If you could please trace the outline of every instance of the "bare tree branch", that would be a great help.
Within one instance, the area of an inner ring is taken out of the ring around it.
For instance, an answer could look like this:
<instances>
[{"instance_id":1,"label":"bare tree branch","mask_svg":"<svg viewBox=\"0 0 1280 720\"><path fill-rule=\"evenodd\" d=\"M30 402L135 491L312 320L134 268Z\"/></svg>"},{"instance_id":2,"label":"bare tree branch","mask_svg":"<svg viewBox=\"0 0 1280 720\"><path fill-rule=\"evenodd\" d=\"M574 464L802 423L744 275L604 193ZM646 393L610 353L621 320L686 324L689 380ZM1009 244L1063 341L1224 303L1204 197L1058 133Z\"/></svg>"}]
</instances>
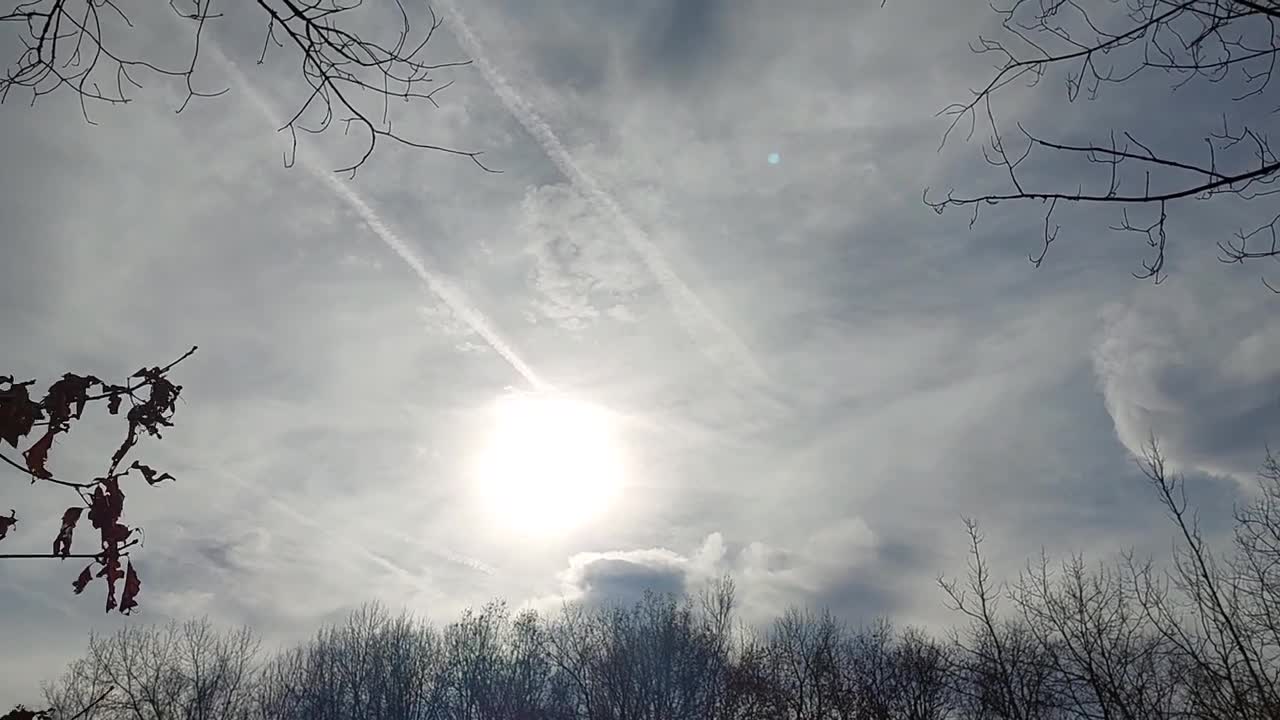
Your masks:
<instances>
[{"instance_id":1,"label":"bare tree branch","mask_svg":"<svg viewBox=\"0 0 1280 720\"><path fill-rule=\"evenodd\" d=\"M1066 78L1066 100L1096 99L1106 87L1128 85L1140 87L1155 73L1169 78L1175 91L1193 82L1212 84L1229 82L1241 88L1232 101L1268 96L1280 48L1280 7L1272 0L1011 0L992 7L1001 20L1002 37L980 37L972 51L998 58L995 74L965 102L950 105L940 113L951 118L942 143L964 122L971 138L980 123L991 133L984 149L988 162L1003 169L1009 189L964 195L951 191L935 199L926 188L923 201L939 213L951 207L969 207L975 222L980 208L1006 202L1039 201L1047 206L1040 250L1029 258L1038 268L1061 228L1050 220L1060 201L1078 205L1119 206L1123 221L1112 229L1141 235L1151 252L1135 276L1162 282L1169 237L1169 211L1175 203L1229 196L1248 201L1268 197L1279 189L1280 159L1272 150L1267 131L1228 118L1231 106L1224 107L1222 128L1203 135L1204 151L1200 160L1158 152L1126 130L1120 143L1114 130L1105 141L1083 143L1047 139L1018 126L1021 135L1017 152L1002 134L992 102L1018 80L1034 86L1049 73ZM1264 259L1280 260L1273 221L1237 231L1232 240L1218 242L1222 262L1233 263ZM1079 185L1060 170L1071 167L1074 159L1104 166L1106 172ZM1131 220L1131 214L1149 214L1149 220Z\"/></svg>"},{"instance_id":2,"label":"bare tree branch","mask_svg":"<svg viewBox=\"0 0 1280 720\"><path fill-rule=\"evenodd\" d=\"M346 134L355 126L365 137L365 148L354 162L338 170L352 174L368 160L380 140L388 140L403 146L466 157L485 172L497 172L480 161L483 154L416 139L392 128L389 113L391 101L420 102L438 108L436 96L453 82L437 83L436 72L468 65L470 60L434 61L427 58L428 44L444 21L432 11L424 31L418 32L402 0L396 0L394 6L366 9L363 0L256 0L254 5L265 17L264 41L257 63L264 63L273 48L297 60L301 79L311 91L281 129L289 132L293 144L285 156L286 166L294 163L298 131L322 134L338 121ZM129 104L146 73L183 82L186 94L175 110L180 114L193 100L218 97L230 88L202 88L195 78L209 24L224 17L214 8L216 0L170 0L168 11L157 7L147 12L170 12L190 29L190 54L185 64L169 66L126 55L117 49L121 35L135 32L134 22L117 0L0 0L0 30L11 27L24 48L0 76L0 103L13 96L26 96L32 104L54 92L69 91L77 96L84 119L92 125L91 107ZM387 12L395 19L384 20L392 40L379 40L353 28L360 13Z\"/></svg>"}]
</instances>

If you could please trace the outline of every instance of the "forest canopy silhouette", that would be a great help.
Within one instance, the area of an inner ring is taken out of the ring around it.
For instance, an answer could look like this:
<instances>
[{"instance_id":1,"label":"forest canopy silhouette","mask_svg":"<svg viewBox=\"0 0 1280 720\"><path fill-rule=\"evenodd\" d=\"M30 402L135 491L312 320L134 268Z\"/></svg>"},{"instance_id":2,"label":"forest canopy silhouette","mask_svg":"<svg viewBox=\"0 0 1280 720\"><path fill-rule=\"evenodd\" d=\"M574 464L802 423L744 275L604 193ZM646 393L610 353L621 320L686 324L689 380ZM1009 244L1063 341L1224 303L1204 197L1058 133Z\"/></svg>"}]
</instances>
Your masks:
<instances>
[{"instance_id":1,"label":"forest canopy silhouette","mask_svg":"<svg viewBox=\"0 0 1280 720\"><path fill-rule=\"evenodd\" d=\"M1016 578L995 579L984 557L978 525L968 522L969 564L965 577L938 580L957 622L950 628L897 627L889 618L854 627L829 612L792 608L764 625L745 623L737 614L735 583L728 577L680 595L647 593L635 604L568 602L557 612L516 611L496 601L440 627L373 602L289 648L266 649L252 628L228 629L203 620L131 626L90 638L85 654L45 686L46 718L217 720L623 720L828 720L1071 719L1276 718L1280 705L1280 462L1269 455L1260 473L1258 499L1236 513L1232 548L1217 552L1200 537L1181 477L1169 472L1158 448L1152 445L1143 465L1154 498L1167 511L1177 538L1172 557L1161 563L1125 554L1110 560L1035 558ZM19 707L6 720L24 720L36 712Z\"/></svg>"}]
</instances>

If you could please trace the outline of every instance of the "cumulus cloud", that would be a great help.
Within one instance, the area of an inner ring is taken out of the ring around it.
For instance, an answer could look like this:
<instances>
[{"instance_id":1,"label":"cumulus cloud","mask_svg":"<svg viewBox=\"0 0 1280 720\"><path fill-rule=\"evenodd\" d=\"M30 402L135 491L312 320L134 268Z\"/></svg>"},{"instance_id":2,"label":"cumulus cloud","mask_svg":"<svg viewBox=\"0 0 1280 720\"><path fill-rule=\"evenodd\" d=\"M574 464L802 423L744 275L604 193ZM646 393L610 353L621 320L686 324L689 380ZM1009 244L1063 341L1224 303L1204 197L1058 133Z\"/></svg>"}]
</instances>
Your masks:
<instances>
[{"instance_id":1,"label":"cumulus cloud","mask_svg":"<svg viewBox=\"0 0 1280 720\"><path fill-rule=\"evenodd\" d=\"M630 603L647 591L662 593L682 593L688 591L691 578L698 573L686 557L667 549L652 549L578 554L570 558L569 567L561 576L562 581L577 595L575 599L589 605L611 602Z\"/></svg>"},{"instance_id":2,"label":"cumulus cloud","mask_svg":"<svg viewBox=\"0 0 1280 720\"><path fill-rule=\"evenodd\" d=\"M1274 313L1274 300L1259 292L1231 294L1218 287L1202 291L1164 288L1158 293L1140 293L1130 303L1110 307L1104 315L1104 328L1095 353L1095 367L1118 437L1129 451L1138 454L1154 433L1171 463L1182 469L1247 479L1254 476L1268 443L1275 443L1280 432L1280 324Z\"/></svg>"},{"instance_id":3,"label":"cumulus cloud","mask_svg":"<svg viewBox=\"0 0 1280 720\"><path fill-rule=\"evenodd\" d=\"M767 620L792 602L826 602L844 590L856 590L853 576L878 573L877 564L895 551L881 542L861 518L856 517L822 529L797 547L782 547L760 541L734 542L719 532L710 533L697 548L684 553L662 547L578 553L569 558L567 567L557 575L562 588L558 594L535 599L532 606L547 610L567 601L592 606L633 603L649 591L660 593L696 593L708 583L728 575L737 582L740 605L745 616L753 620ZM842 600L856 603L867 600L855 593Z\"/></svg>"}]
</instances>

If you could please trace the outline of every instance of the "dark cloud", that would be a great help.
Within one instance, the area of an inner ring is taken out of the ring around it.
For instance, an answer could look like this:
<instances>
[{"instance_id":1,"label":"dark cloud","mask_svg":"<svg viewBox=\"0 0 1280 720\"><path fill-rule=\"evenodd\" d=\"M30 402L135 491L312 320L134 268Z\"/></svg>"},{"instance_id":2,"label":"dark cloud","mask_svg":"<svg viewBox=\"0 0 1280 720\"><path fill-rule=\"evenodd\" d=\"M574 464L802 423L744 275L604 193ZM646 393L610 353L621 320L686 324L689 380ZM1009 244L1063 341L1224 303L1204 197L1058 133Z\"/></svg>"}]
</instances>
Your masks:
<instances>
[{"instance_id":1,"label":"dark cloud","mask_svg":"<svg viewBox=\"0 0 1280 720\"><path fill-rule=\"evenodd\" d=\"M193 543L193 549L203 560L219 570L230 573L249 571L255 562L259 562L268 551L270 546L270 535L266 530L260 528L223 537L211 535L203 535Z\"/></svg>"},{"instance_id":2,"label":"dark cloud","mask_svg":"<svg viewBox=\"0 0 1280 720\"><path fill-rule=\"evenodd\" d=\"M878 544L862 564L850 567L844 572L833 575L815 595L812 602L815 606L829 609L838 616L852 622L865 622L877 618L898 615L912 604L907 600L915 588L915 579L924 574L936 573L941 564L938 555L922 545L904 540L887 540Z\"/></svg>"},{"instance_id":3,"label":"dark cloud","mask_svg":"<svg viewBox=\"0 0 1280 720\"><path fill-rule=\"evenodd\" d=\"M632 81L681 89L708 78L709 72L722 62L731 20L745 9L726 0L661 0L639 3L616 0L566 0L553 9L543 6L532 14L527 3L510 3L507 12L525 26L554 21L555 26L546 25L544 34L532 42L531 51L538 73L550 82L584 93L599 91L611 78L611 73L619 73Z\"/></svg>"},{"instance_id":4,"label":"dark cloud","mask_svg":"<svg viewBox=\"0 0 1280 720\"><path fill-rule=\"evenodd\" d=\"M665 2L642 4L650 9L635 38L633 66L644 72L650 72L668 82L681 83L701 76L707 64L720 56L725 25L732 9L727 0L669 0Z\"/></svg>"},{"instance_id":5,"label":"dark cloud","mask_svg":"<svg viewBox=\"0 0 1280 720\"><path fill-rule=\"evenodd\" d=\"M651 549L578 554L569 559L569 567L559 575L564 588L563 598L592 606L618 603L629 604L641 599L646 591L681 594L689 588L691 569L688 559L672 551L655 548Z\"/></svg>"},{"instance_id":6,"label":"dark cloud","mask_svg":"<svg viewBox=\"0 0 1280 720\"><path fill-rule=\"evenodd\" d=\"M651 556L634 558L616 557L606 557L589 561L580 568L578 581L584 594L584 601L590 604L607 600L630 604L639 599L647 592L662 594L683 594L687 589L687 569L676 563Z\"/></svg>"}]
</instances>

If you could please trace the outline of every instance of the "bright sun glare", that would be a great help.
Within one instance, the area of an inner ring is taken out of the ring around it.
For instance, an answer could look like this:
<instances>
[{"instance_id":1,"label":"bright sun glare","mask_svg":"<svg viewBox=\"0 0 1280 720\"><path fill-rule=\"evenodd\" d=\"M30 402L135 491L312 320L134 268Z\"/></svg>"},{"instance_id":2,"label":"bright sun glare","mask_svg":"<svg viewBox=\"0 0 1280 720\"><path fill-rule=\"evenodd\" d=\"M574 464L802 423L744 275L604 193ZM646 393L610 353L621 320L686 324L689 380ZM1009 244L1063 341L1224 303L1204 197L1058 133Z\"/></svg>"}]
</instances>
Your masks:
<instances>
[{"instance_id":1,"label":"bright sun glare","mask_svg":"<svg viewBox=\"0 0 1280 720\"><path fill-rule=\"evenodd\" d=\"M538 393L515 393L500 398L494 405L491 432L479 458L477 481L485 509L493 515L495 522L518 532L556 532L569 529L601 514L616 496L623 479L623 461L609 414L599 407L557 395Z\"/></svg>"}]
</instances>

